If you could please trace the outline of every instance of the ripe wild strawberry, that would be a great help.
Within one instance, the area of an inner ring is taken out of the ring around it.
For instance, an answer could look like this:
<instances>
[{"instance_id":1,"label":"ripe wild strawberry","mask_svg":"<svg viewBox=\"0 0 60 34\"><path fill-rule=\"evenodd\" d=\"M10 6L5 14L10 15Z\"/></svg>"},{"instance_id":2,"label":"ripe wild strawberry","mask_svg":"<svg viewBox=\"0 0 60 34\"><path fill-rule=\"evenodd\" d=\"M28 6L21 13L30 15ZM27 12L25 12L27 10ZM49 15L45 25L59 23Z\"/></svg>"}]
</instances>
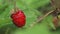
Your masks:
<instances>
[{"instance_id":1,"label":"ripe wild strawberry","mask_svg":"<svg viewBox=\"0 0 60 34\"><path fill-rule=\"evenodd\" d=\"M26 17L24 13L22 12L24 11L18 10L12 14L11 17L13 22L17 27L21 27L25 26L26 22Z\"/></svg>"}]
</instances>

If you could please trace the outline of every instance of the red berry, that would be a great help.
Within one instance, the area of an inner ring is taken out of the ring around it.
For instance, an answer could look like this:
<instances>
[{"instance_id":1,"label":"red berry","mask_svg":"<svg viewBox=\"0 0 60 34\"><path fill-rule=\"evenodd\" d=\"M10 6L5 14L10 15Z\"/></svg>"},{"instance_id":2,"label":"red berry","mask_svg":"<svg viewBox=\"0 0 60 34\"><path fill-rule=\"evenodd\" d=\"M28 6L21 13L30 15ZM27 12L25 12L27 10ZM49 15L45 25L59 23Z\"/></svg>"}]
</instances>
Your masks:
<instances>
[{"instance_id":1,"label":"red berry","mask_svg":"<svg viewBox=\"0 0 60 34\"><path fill-rule=\"evenodd\" d=\"M25 26L26 22L26 17L24 13L22 12L24 11L18 10L16 12L11 15L12 20L14 24L18 27L22 27Z\"/></svg>"}]
</instances>

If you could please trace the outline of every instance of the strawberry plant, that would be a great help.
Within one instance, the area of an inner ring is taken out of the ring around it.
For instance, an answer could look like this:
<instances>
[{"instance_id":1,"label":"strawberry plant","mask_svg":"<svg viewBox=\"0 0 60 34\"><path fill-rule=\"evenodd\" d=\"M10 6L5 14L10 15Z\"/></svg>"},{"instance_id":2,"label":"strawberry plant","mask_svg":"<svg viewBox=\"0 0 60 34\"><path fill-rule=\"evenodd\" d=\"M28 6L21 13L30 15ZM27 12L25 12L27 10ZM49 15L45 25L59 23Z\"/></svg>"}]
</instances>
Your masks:
<instances>
[{"instance_id":1,"label":"strawberry plant","mask_svg":"<svg viewBox=\"0 0 60 34\"><path fill-rule=\"evenodd\" d=\"M11 11L11 9L13 9L14 8L14 3L13 3L15 1L9 0L13 2L10 2L10 4L8 4L7 0L6 3L1 6L0 6L1 9L5 7L3 5L8 5L8 7L7 8L6 7L4 11L2 10L2 12L0 12L0 34L60 34L60 30L57 30L57 31L52 32L49 29L51 27L51 28L55 29L54 25L53 25L53 23L52 23L52 16L50 15L43 19L41 22L39 22L38 24L36 23L36 25L34 27L31 28L29 27L31 23L32 23L37 20L38 16L41 16L44 15L41 12L36 9L40 7L43 7L46 5L50 2L50 0L16 0L16 6L23 11L22 12L24 12L25 15L26 17L26 24L22 24L21 27L23 27L23 25L25 25L25 27L24 28L18 28L18 27L16 27L16 26L19 26L20 27L20 24L19 25L16 24L16 22L12 22L12 20L14 21L17 21L16 17L21 17L21 18L24 19L25 17L23 18L21 16L16 16L17 14L16 15L14 15L15 16L15 18L12 16L13 18L11 19L11 14L10 11ZM4 0L0 0L0 2L4 1ZM20 12L17 11L19 15ZM19 20L18 22L20 22ZM14 25L13 23L15 23ZM50 8L47 8L50 9ZM15 14L15 13L12 13ZM17 18L20 19L20 18ZM3 6L3 7L2 7ZM2 8L1 7L2 7ZM46 7L45 7L46 8ZM14 18L14 19L13 19ZM15 26L16 25L16 26ZM50 25L50 26L49 25ZM48 27L49 26L49 27Z\"/></svg>"}]
</instances>

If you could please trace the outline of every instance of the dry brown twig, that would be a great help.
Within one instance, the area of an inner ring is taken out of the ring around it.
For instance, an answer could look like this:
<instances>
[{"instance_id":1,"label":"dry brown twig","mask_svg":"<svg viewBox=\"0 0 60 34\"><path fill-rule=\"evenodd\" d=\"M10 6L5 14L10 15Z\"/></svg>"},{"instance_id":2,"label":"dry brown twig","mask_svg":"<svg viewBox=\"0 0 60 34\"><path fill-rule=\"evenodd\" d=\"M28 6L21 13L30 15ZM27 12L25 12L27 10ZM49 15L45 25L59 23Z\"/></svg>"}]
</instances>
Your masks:
<instances>
[{"instance_id":1,"label":"dry brown twig","mask_svg":"<svg viewBox=\"0 0 60 34\"><path fill-rule=\"evenodd\" d=\"M34 22L31 24L30 23L30 28L34 26L36 24L42 20L46 17L53 12L55 11L53 10L51 11L50 11L41 17L42 18L38 17L40 18L38 19Z\"/></svg>"},{"instance_id":2,"label":"dry brown twig","mask_svg":"<svg viewBox=\"0 0 60 34\"><path fill-rule=\"evenodd\" d=\"M44 18L47 17L50 14L55 11L54 10L50 11L41 17L41 18L39 17L39 19L36 20L35 22L32 23L32 24L30 24L30 28L33 27L36 24L45 18ZM56 0L51 0L51 4L54 9L56 9L56 6L55 5L57 3L57 1L59 1L59 0L56 1ZM56 2L56 3L55 2ZM58 4L59 5L59 4ZM60 6L59 7L60 7ZM58 8L58 7L57 7Z\"/></svg>"}]
</instances>

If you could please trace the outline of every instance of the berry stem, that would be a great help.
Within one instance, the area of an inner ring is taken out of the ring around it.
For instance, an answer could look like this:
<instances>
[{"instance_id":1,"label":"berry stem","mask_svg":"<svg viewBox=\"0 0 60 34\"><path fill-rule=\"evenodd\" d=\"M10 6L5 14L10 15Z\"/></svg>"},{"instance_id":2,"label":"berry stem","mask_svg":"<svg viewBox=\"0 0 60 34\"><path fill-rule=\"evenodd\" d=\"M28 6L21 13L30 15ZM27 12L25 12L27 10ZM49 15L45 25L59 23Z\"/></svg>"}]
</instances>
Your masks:
<instances>
[{"instance_id":1,"label":"berry stem","mask_svg":"<svg viewBox=\"0 0 60 34\"><path fill-rule=\"evenodd\" d=\"M14 10L16 13L16 0L14 0Z\"/></svg>"}]
</instances>

